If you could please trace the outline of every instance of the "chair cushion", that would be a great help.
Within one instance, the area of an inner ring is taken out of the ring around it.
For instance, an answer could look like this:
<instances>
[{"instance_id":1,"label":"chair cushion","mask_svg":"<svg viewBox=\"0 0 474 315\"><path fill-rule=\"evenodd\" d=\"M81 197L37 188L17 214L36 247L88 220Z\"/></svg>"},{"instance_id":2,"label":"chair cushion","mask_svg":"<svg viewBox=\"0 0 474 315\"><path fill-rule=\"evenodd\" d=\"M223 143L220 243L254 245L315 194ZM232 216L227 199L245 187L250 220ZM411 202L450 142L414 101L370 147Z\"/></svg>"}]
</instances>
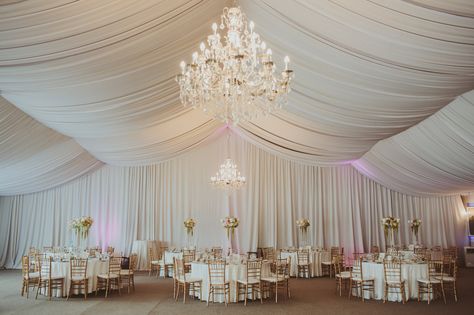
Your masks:
<instances>
[{"instance_id":1,"label":"chair cushion","mask_svg":"<svg viewBox=\"0 0 474 315\"><path fill-rule=\"evenodd\" d=\"M441 280L448 282L454 282L456 279L454 277L450 276L443 276L443 279Z\"/></svg>"},{"instance_id":2,"label":"chair cushion","mask_svg":"<svg viewBox=\"0 0 474 315\"><path fill-rule=\"evenodd\" d=\"M422 278L421 279L417 279L417 281L425 284L437 284L441 283L440 280L434 279L430 279L432 280Z\"/></svg>"},{"instance_id":3,"label":"chair cushion","mask_svg":"<svg viewBox=\"0 0 474 315\"><path fill-rule=\"evenodd\" d=\"M351 276L349 271L346 271L342 272L336 275L336 277L341 278L350 278Z\"/></svg>"},{"instance_id":4,"label":"chair cushion","mask_svg":"<svg viewBox=\"0 0 474 315\"><path fill-rule=\"evenodd\" d=\"M51 280L57 280L64 279L65 277L61 275L52 275L51 278ZM43 277L42 280L46 280L49 278L47 277Z\"/></svg>"},{"instance_id":5,"label":"chair cushion","mask_svg":"<svg viewBox=\"0 0 474 315\"><path fill-rule=\"evenodd\" d=\"M202 279L197 277L186 276L186 283L190 283L203 281L202 280ZM180 277L177 279L178 281L183 283L184 281L183 277Z\"/></svg>"},{"instance_id":6,"label":"chair cushion","mask_svg":"<svg viewBox=\"0 0 474 315\"><path fill-rule=\"evenodd\" d=\"M276 283L274 282L282 281L289 278L289 276L286 276L285 279L279 277L278 279L275 277L262 277L261 279L262 281L271 282Z\"/></svg>"},{"instance_id":7,"label":"chair cushion","mask_svg":"<svg viewBox=\"0 0 474 315\"><path fill-rule=\"evenodd\" d=\"M82 281L88 279L82 276L74 276L70 279L73 281Z\"/></svg>"},{"instance_id":8,"label":"chair cushion","mask_svg":"<svg viewBox=\"0 0 474 315\"><path fill-rule=\"evenodd\" d=\"M373 277L365 277L362 279L359 277L352 277L351 279L354 281L358 282L367 281L373 281L376 279Z\"/></svg>"},{"instance_id":9,"label":"chair cushion","mask_svg":"<svg viewBox=\"0 0 474 315\"><path fill-rule=\"evenodd\" d=\"M121 270L120 271L120 275L133 275L133 270L123 269Z\"/></svg>"},{"instance_id":10,"label":"chair cushion","mask_svg":"<svg viewBox=\"0 0 474 315\"><path fill-rule=\"evenodd\" d=\"M237 280L238 283L245 284L256 284L260 283L260 280L258 279L249 279L247 282L247 279L243 279L245 280Z\"/></svg>"},{"instance_id":11,"label":"chair cushion","mask_svg":"<svg viewBox=\"0 0 474 315\"><path fill-rule=\"evenodd\" d=\"M112 274L108 275L110 274L99 274L97 277L106 279L111 278L118 278L119 276L119 274L110 273Z\"/></svg>"},{"instance_id":12,"label":"chair cushion","mask_svg":"<svg viewBox=\"0 0 474 315\"><path fill-rule=\"evenodd\" d=\"M154 265L161 265L162 263L163 262L158 260L155 260L151 261L151 264Z\"/></svg>"},{"instance_id":13,"label":"chair cushion","mask_svg":"<svg viewBox=\"0 0 474 315\"><path fill-rule=\"evenodd\" d=\"M34 273L29 273L29 276L27 275L24 276L25 279L29 278L30 279L39 278L39 272L32 272Z\"/></svg>"}]
</instances>

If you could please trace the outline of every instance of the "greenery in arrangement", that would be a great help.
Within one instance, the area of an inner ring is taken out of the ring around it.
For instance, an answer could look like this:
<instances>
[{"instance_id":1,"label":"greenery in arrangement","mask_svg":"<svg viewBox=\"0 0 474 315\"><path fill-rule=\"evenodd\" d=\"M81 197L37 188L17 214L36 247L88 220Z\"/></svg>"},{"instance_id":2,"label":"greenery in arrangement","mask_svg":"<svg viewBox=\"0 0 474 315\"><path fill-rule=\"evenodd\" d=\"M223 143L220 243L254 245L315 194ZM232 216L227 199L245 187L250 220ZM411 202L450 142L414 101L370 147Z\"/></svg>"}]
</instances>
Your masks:
<instances>
[{"instance_id":1,"label":"greenery in arrangement","mask_svg":"<svg viewBox=\"0 0 474 315\"><path fill-rule=\"evenodd\" d=\"M187 234L193 236L194 228L196 224L196 222L193 218L189 218L185 220L184 223L185 229L186 227Z\"/></svg>"},{"instance_id":2,"label":"greenery in arrangement","mask_svg":"<svg viewBox=\"0 0 474 315\"><path fill-rule=\"evenodd\" d=\"M221 220L221 221L223 225L224 229L225 227L227 231L227 237L229 238L232 232L232 236L234 234L234 230L239 226L239 221L237 218L233 217L227 217Z\"/></svg>"},{"instance_id":3,"label":"greenery in arrangement","mask_svg":"<svg viewBox=\"0 0 474 315\"><path fill-rule=\"evenodd\" d=\"M418 235L419 229L421 225L422 222L421 219L416 218L412 220L409 220L408 222L412 231L415 235L416 236Z\"/></svg>"},{"instance_id":4,"label":"greenery in arrangement","mask_svg":"<svg viewBox=\"0 0 474 315\"><path fill-rule=\"evenodd\" d=\"M90 228L92 225L94 221L93 220L90 216L81 216L83 217L76 218L71 220L69 224L70 229L74 230L77 236L82 237L80 238L86 239L88 236Z\"/></svg>"},{"instance_id":5,"label":"greenery in arrangement","mask_svg":"<svg viewBox=\"0 0 474 315\"><path fill-rule=\"evenodd\" d=\"M310 223L309 219L305 218L302 219L298 220L297 219L296 223L299 228L304 232L307 232L307 230L310 225Z\"/></svg>"}]
</instances>

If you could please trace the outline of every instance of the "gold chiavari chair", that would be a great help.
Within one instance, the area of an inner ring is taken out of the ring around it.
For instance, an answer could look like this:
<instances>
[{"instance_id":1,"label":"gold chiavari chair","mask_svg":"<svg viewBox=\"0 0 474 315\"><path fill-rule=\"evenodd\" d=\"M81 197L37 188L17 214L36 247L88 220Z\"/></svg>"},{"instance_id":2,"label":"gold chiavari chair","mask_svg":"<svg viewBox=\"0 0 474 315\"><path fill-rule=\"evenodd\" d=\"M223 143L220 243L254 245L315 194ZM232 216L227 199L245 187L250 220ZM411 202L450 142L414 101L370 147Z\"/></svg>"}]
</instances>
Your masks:
<instances>
[{"instance_id":1,"label":"gold chiavari chair","mask_svg":"<svg viewBox=\"0 0 474 315\"><path fill-rule=\"evenodd\" d=\"M262 249L263 253L263 259L265 260L274 261L276 259L276 255L275 250L273 247L267 247Z\"/></svg>"},{"instance_id":2,"label":"gold chiavari chair","mask_svg":"<svg viewBox=\"0 0 474 315\"><path fill-rule=\"evenodd\" d=\"M251 251L247 252L247 259L252 260L254 260L258 258L258 252L249 252Z\"/></svg>"},{"instance_id":3,"label":"gold chiavari chair","mask_svg":"<svg viewBox=\"0 0 474 315\"><path fill-rule=\"evenodd\" d=\"M81 290L83 290L84 298L87 299L88 287L88 280L87 273L88 259L70 259L70 272L71 278L69 290L67 297L67 301L68 300L74 289L78 289L79 295Z\"/></svg>"},{"instance_id":4,"label":"gold chiavari chair","mask_svg":"<svg viewBox=\"0 0 474 315\"><path fill-rule=\"evenodd\" d=\"M454 292L453 293L454 298L456 302L458 301L457 294L456 282L457 276L457 270L458 268L455 260L451 261L452 266L451 267L452 273L453 274L449 275L444 274L442 278L443 284L443 288L445 292L450 291Z\"/></svg>"},{"instance_id":5,"label":"gold chiavari chair","mask_svg":"<svg viewBox=\"0 0 474 315\"><path fill-rule=\"evenodd\" d=\"M373 245L371 248L371 252L373 255L374 259L378 259L379 255L380 255L380 251L379 246Z\"/></svg>"},{"instance_id":6,"label":"gold chiavari chair","mask_svg":"<svg viewBox=\"0 0 474 315\"><path fill-rule=\"evenodd\" d=\"M452 266L452 261L455 261L457 264L457 248L455 247L450 247L442 250L442 259L444 267L444 271L448 274L452 274L451 268Z\"/></svg>"},{"instance_id":7,"label":"gold chiavari chair","mask_svg":"<svg viewBox=\"0 0 474 315\"><path fill-rule=\"evenodd\" d=\"M95 257L97 253L96 249L94 248L88 248L87 250L89 257Z\"/></svg>"},{"instance_id":8,"label":"gold chiavari chair","mask_svg":"<svg viewBox=\"0 0 474 315\"><path fill-rule=\"evenodd\" d=\"M114 250L114 247L110 246L109 246L107 248L107 253L109 256L113 256L115 248Z\"/></svg>"},{"instance_id":9,"label":"gold chiavari chair","mask_svg":"<svg viewBox=\"0 0 474 315\"><path fill-rule=\"evenodd\" d=\"M275 272L265 277L261 277L261 281L265 284L265 287L269 287L271 291L275 292L275 302L278 303L278 289L286 289L286 294L287 298L291 297L289 285L291 258L292 257L288 257L288 259L284 258L277 259L273 264L276 266L274 268Z\"/></svg>"},{"instance_id":10,"label":"gold chiavari chair","mask_svg":"<svg viewBox=\"0 0 474 315\"><path fill-rule=\"evenodd\" d=\"M431 296L432 294L434 299L441 293L443 297L444 302L446 305L446 300L445 296L443 278L443 261L428 261L428 278L417 279L418 289L418 300L419 302L423 294L428 294L428 304L430 304Z\"/></svg>"},{"instance_id":11,"label":"gold chiavari chair","mask_svg":"<svg viewBox=\"0 0 474 315\"><path fill-rule=\"evenodd\" d=\"M221 260L213 260L208 263L209 281L209 285L207 305L209 305L209 301L212 294L212 302L214 303L215 294L224 295L224 299L226 307L229 302L230 296L230 282L226 278L226 265L225 261Z\"/></svg>"},{"instance_id":12,"label":"gold chiavari chair","mask_svg":"<svg viewBox=\"0 0 474 315\"><path fill-rule=\"evenodd\" d=\"M336 256L337 256L344 251L343 250L342 248L342 252L340 251L339 247L333 246L330 250L330 255L329 259L321 261L322 273L324 274L328 274L331 278L334 273L334 271L333 267Z\"/></svg>"},{"instance_id":13,"label":"gold chiavari chair","mask_svg":"<svg viewBox=\"0 0 474 315\"><path fill-rule=\"evenodd\" d=\"M148 263L149 275L150 277L154 270L156 270L156 277L158 277L160 273L162 262L154 255L153 250L150 246L148 249Z\"/></svg>"},{"instance_id":14,"label":"gold chiavari chair","mask_svg":"<svg viewBox=\"0 0 474 315\"><path fill-rule=\"evenodd\" d=\"M183 253L183 261L184 263L185 273L190 273L191 271L191 263L196 260L195 259L196 254L195 250L184 250Z\"/></svg>"},{"instance_id":15,"label":"gold chiavari chair","mask_svg":"<svg viewBox=\"0 0 474 315\"><path fill-rule=\"evenodd\" d=\"M307 250L298 250L297 255L297 277L303 276L302 277L310 278L310 268L309 251Z\"/></svg>"},{"instance_id":16,"label":"gold chiavari chair","mask_svg":"<svg viewBox=\"0 0 474 315\"><path fill-rule=\"evenodd\" d=\"M441 246L433 246L435 247L431 248L430 255L430 259L433 260L443 260L443 254Z\"/></svg>"},{"instance_id":17,"label":"gold chiavari chair","mask_svg":"<svg viewBox=\"0 0 474 315\"><path fill-rule=\"evenodd\" d=\"M64 284L65 280L64 276L52 275L52 257L48 257L40 262L39 283L36 294L36 300L39 292L43 288L50 301L52 296L52 290L55 289L57 290L60 289L62 298L64 295Z\"/></svg>"},{"instance_id":18,"label":"gold chiavari chair","mask_svg":"<svg viewBox=\"0 0 474 315\"><path fill-rule=\"evenodd\" d=\"M375 281L374 277L368 277L363 275L363 268L362 259L354 261L351 271L351 277L349 281L349 300L352 295L353 289L355 289L359 298L359 295L364 303L364 291L366 291L372 294L373 298L375 294Z\"/></svg>"},{"instance_id":19,"label":"gold chiavari chair","mask_svg":"<svg viewBox=\"0 0 474 315\"><path fill-rule=\"evenodd\" d=\"M212 247L211 250L212 257L215 259L222 259L223 251L224 250L220 247Z\"/></svg>"},{"instance_id":20,"label":"gold chiavari chair","mask_svg":"<svg viewBox=\"0 0 474 315\"><path fill-rule=\"evenodd\" d=\"M29 296L29 291L30 287L33 287L33 290L39 283L40 275L39 277L39 272L34 269L34 267L32 271L32 265L30 264L30 260L29 256L23 256L22 259L22 275L23 281L22 285L21 296L24 296L25 290L27 299Z\"/></svg>"},{"instance_id":21,"label":"gold chiavari chair","mask_svg":"<svg viewBox=\"0 0 474 315\"><path fill-rule=\"evenodd\" d=\"M134 292L135 290L134 277L134 273L137 267L138 257L136 253L132 253L129 257L129 264L128 269L121 269L120 271L121 283L123 284L127 284L127 292L130 293L130 288L132 288Z\"/></svg>"},{"instance_id":22,"label":"gold chiavari chair","mask_svg":"<svg viewBox=\"0 0 474 315\"><path fill-rule=\"evenodd\" d=\"M344 286L345 289L347 289L351 276L351 275L350 271L347 271L343 270L344 256L342 255L338 255L335 260L334 265L336 284L336 292L339 291L339 295L342 296L342 287Z\"/></svg>"},{"instance_id":23,"label":"gold chiavari chair","mask_svg":"<svg viewBox=\"0 0 474 315\"><path fill-rule=\"evenodd\" d=\"M405 304L406 300L405 280L401 276L401 261L396 259L389 260L385 259L383 263L384 265L384 281L385 279L383 303L385 303L388 297L388 293L400 293L402 297L402 303Z\"/></svg>"},{"instance_id":24,"label":"gold chiavari chair","mask_svg":"<svg viewBox=\"0 0 474 315\"><path fill-rule=\"evenodd\" d=\"M159 261L160 265L160 268L163 269L163 276L164 278L169 277L169 273L171 272L173 276L174 265L174 261L171 261L170 263L170 259L167 258L167 253L168 253L167 249L161 251L161 257Z\"/></svg>"},{"instance_id":25,"label":"gold chiavari chair","mask_svg":"<svg viewBox=\"0 0 474 315\"><path fill-rule=\"evenodd\" d=\"M398 257L399 255L399 249L398 251L396 247L388 247L386 251L386 255L389 256L394 257Z\"/></svg>"},{"instance_id":26,"label":"gold chiavari chair","mask_svg":"<svg viewBox=\"0 0 474 315\"><path fill-rule=\"evenodd\" d=\"M354 262L355 260L364 259L366 257L366 253L360 252L354 252L353 254L353 258Z\"/></svg>"},{"instance_id":27,"label":"gold chiavari chair","mask_svg":"<svg viewBox=\"0 0 474 315\"><path fill-rule=\"evenodd\" d=\"M175 300L177 300L179 296L180 287L183 287L183 305L186 301L186 296L190 294L189 290L191 290L194 299L197 290L199 293L199 299L202 300L202 279L198 278L192 277L188 274L186 274L185 264L183 259L178 259L174 258L174 276L176 283L176 288L174 289L175 293Z\"/></svg>"},{"instance_id":28,"label":"gold chiavari chair","mask_svg":"<svg viewBox=\"0 0 474 315\"><path fill-rule=\"evenodd\" d=\"M252 300L255 300L255 291L260 295L260 300L263 304L263 291L261 277L262 261L260 258L255 260L247 260L246 276L245 280L237 280L237 290L239 298L241 294L244 294L244 305L247 306L247 299L249 294L252 293Z\"/></svg>"},{"instance_id":29,"label":"gold chiavari chair","mask_svg":"<svg viewBox=\"0 0 474 315\"><path fill-rule=\"evenodd\" d=\"M105 298L107 298L109 290L116 288L121 296L121 278L120 274L121 268L121 257L110 257L108 263L108 270L106 274L101 274L97 275L97 285L96 296L99 290L105 290Z\"/></svg>"}]
</instances>

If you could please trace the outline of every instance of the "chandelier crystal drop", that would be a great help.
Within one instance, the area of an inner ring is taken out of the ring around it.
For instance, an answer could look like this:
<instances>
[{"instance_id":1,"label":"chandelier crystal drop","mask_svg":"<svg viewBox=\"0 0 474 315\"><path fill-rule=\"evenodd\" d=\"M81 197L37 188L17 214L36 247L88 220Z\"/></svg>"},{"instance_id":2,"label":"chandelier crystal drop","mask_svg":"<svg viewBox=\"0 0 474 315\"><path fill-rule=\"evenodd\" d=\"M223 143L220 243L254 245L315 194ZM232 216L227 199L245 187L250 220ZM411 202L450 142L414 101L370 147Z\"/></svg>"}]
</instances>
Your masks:
<instances>
[{"instance_id":1,"label":"chandelier crystal drop","mask_svg":"<svg viewBox=\"0 0 474 315\"><path fill-rule=\"evenodd\" d=\"M181 62L181 73L175 77L180 87L180 100L184 105L199 109L214 118L227 123L231 122L235 124L245 121L249 121L259 116L265 116L287 104L287 95L290 91L290 83L294 75L289 68L290 59L287 55L284 59L285 67L280 75L276 75L276 66L272 58L272 51L254 30L255 26L252 21L248 22L246 16L239 7L225 7L219 25L213 22L212 27L213 33L207 37L207 44L201 41L198 52L192 53L192 63Z\"/></svg>"},{"instance_id":2,"label":"chandelier crystal drop","mask_svg":"<svg viewBox=\"0 0 474 315\"><path fill-rule=\"evenodd\" d=\"M237 165L233 161L233 160L229 158L224 161L224 163L220 165L219 169L215 176L210 177L211 184L213 187L228 191L233 190L237 190L241 188L246 182L246 178L240 174L237 169Z\"/></svg>"}]
</instances>

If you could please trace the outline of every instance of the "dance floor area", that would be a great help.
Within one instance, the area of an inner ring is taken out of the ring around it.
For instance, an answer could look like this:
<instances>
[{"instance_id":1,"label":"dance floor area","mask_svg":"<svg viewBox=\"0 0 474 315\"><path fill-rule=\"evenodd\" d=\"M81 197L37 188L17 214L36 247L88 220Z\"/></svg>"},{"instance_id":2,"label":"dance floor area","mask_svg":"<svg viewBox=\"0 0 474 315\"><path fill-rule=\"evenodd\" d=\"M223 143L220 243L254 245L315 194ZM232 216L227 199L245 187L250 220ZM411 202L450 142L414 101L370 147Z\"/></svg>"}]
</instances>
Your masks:
<instances>
[{"instance_id":1,"label":"dance floor area","mask_svg":"<svg viewBox=\"0 0 474 315\"><path fill-rule=\"evenodd\" d=\"M292 298L287 301L282 293L277 305L273 299L264 300L263 305L258 302L251 302L246 306L241 303L231 303L226 307L220 303L211 304L207 307L205 302L189 299L184 305L181 298L177 303L172 296L173 286L171 278L164 278L148 277L148 273L138 273L136 277L136 291L129 294L125 292L120 297L117 292L113 292L108 298L104 298L104 293L100 292L97 297L93 294L88 296L87 301L81 296L72 297L68 302L64 299L55 299L48 301L46 296L39 296L36 301L31 290L29 299L20 296L21 280L21 270L6 270L0 271L0 314L115 314L228 314L379 314L400 314L404 315L417 314L450 314L455 315L472 314L474 309L474 269L461 268L459 272L458 293L459 300L456 304L451 296L447 296L447 305L440 299L427 303L410 300L407 304L370 300L363 302L354 298L349 299L345 296L340 297L335 292L335 282L333 278L291 279L290 284Z\"/></svg>"}]
</instances>

